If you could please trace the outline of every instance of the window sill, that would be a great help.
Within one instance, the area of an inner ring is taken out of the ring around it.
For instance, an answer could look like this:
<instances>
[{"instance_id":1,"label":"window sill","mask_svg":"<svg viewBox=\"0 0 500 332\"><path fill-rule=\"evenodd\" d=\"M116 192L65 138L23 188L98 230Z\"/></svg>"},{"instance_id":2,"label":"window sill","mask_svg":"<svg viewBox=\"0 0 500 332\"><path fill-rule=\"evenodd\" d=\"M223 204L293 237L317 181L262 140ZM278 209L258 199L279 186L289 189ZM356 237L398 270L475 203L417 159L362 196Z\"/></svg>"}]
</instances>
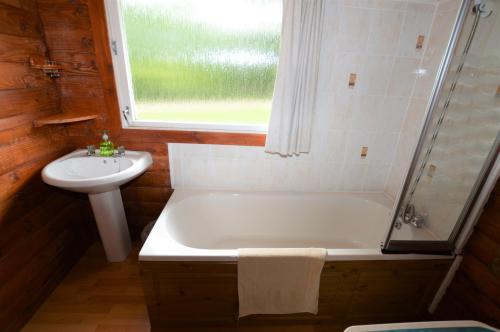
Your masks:
<instances>
[{"instance_id":1,"label":"window sill","mask_svg":"<svg viewBox=\"0 0 500 332\"><path fill-rule=\"evenodd\" d=\"M266 133L225 131L191 130L170 129L158 127L154 128L150 127L145 128L133 127L129 126L121 128L120 139L122 140L148 143L146 142L177 143L206 144L227 145L254 146L265 146Z\"/></svg>"},{"instance_id":2,"label":"window sill","mask_svg":"<svg viewBox=\"0 0 500 332\"><path fill-rule=\"evenodd\" d=\"M153 130L186 131L203 132L222 133L245 134L266 134L268 129L267 125L234 124L222 124L200 123L165 122L155 121L139 121L135 120L128 124L123 122L123 129Z\"/></svg>"}]
</instances>

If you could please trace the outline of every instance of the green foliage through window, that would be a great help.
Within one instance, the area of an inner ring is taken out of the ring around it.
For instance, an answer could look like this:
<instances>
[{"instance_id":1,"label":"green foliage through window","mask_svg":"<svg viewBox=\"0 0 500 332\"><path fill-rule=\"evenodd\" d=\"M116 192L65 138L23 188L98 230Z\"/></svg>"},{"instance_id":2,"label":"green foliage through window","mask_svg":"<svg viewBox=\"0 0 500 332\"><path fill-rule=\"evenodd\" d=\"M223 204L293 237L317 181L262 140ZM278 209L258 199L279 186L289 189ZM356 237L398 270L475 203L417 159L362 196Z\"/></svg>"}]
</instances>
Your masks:
<instances>
[{"instance_id":1,"label":"green foliage through window","mask_svg":"<svg viewBox=\"0 0 500 332\"><path fill-rule=\"evenodd\" d=\"M282 9L280 0L122 0L123 15L137 111L136 117L141 120L220 123L265 124L268 120L278 59Z\"/></svg>"}]
</instances>

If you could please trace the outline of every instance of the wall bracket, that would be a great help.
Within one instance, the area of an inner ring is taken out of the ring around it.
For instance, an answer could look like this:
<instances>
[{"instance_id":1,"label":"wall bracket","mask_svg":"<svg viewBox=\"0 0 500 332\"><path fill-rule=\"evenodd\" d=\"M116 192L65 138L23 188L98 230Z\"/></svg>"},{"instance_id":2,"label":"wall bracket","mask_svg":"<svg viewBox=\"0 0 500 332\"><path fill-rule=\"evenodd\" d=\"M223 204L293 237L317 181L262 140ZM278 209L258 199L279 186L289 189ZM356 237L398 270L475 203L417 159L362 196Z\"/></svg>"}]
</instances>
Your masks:
<instances>
[{"instance_id":1,"label":"wall bracket","mask_svg":"<svg viewBox=\"0 0 500 332\"><path fill-rule=\"evenodd\" d=\"M63 68L54 61L50 60L38 55L32 55L29 59L30 65L32 68L41 70L51 78L59 78L60 76L60 70Z\"/></svg>"}]
</instances>

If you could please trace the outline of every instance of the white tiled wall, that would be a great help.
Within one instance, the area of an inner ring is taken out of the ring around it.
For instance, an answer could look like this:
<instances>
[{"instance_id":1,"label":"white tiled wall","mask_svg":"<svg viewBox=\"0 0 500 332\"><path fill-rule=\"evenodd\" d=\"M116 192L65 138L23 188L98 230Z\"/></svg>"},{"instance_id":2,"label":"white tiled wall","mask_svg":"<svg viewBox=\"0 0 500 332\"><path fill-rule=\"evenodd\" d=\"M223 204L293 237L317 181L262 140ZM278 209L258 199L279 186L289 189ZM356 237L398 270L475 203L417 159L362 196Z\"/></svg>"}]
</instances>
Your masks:
<instances>
[{"instance_id":1,"label":"white tiled wall","mask_svg":"<svg viewBox=\"0 0 500 332\"><path fill-rule=\"evenodd\" d=\"M175 188L206 188L281 191L380 191L384 184L386 174L389 170L389 166L382 163L357 162L351 163L339 163L333 158L322 158L314 159L311 154L295 158L286 158L265 153L262 147L248 147L213 145L185 144L169 144L169 149L172 185Z\"/></svg>"},{"instance_id":2,"label":"white tiled wall","mask_svg":"<svg viewBox=\"0 0 500 332\"><path fill-rule=\"evenodd\" d=\"M422 78L417 78L419 69L425 69L426 62L435 64L434 57L439 58L445 49L429 43L431 26L437 14L438 0L328 0L326 8L326 25L320 63L321 69L314 122L311 152L298 157L286 158L265 154L262 147L249 147L179 144L169 144L169 153L171 160L171 172L174 188L188 187L263 190L322 191L385 191L391 193L396 191L394 184L386 184L391 171L396 153L405 145L405 138L400 135L405 120L421 122L417 113L425 110L427 92L431 89L434 80L432 72ZM349 73L357 73L357 80L354 88L348 88ZM425 35L423 48L418 51L415 47L418 35ZM364 159L359 155L363 146L368 147L368 155ZM452 18L443 17L452 24ZM432 50L427 60L424 56ZM417 100L414 94L423 97Z\"/></svg>"}]
</instances>

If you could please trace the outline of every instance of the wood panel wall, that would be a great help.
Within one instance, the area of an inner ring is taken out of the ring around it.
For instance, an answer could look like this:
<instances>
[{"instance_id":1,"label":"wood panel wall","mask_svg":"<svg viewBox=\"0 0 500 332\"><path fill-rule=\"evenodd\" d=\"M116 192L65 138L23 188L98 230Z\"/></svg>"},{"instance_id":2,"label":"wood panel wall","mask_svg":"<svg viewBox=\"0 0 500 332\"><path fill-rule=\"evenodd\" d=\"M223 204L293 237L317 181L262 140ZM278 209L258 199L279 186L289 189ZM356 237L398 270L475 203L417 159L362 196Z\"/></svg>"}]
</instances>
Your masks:
<instances>
[{"instance_id":1,"label":"wood panel wall","mask_svg":"<svg viewBox=\"0 0 500 332\"><path fill-rule=\"evenodd\" d=\"M254 315L238 319L237 262L172 262L150 261L140 262L141 278L148 308L148 312L152 329L175 327L192 328L202 326L232 326L286 324L333 324L345 327L352 325L421 320L425 314L428 306L452 262L451 258L443 260L401 260L326 262L322 270L319 294L318 314L268 315Z\"/></svg>"},{"instance_id":2,"label":"wood panel wall","mask_svg":"<svg viewBox=\"0 0 500 332\"><path fill-rule=\"evenodd\" d=\"M61 94L61 106L64 111L83 112L90 110L100 112L100 118L95 121L85 122L68 127L68 134L76 146L82 147L99 142L101 129L109 129L112 141L129 149L144 150L152 152L154 163L152 168L143 175L123 188L122 193L129 226L133 235L138 233L145 224L158 216L172 192L169 173L167 143L172 142L251 145L263 145L265 136L261 135L175 131L122 129L121 125L106 24L103 0L38 0L40 11L49 51L53 59L64 66L62 77L57 80Z\"/></svg>"},{"instance_id":3,"label":"wood panel wall","mask_svg":"<svg viewBox=\"0 0 500 332\"><path fill-rule=\"evenodd\" d=\"M40 171L47 163L71 150L71 143L67 141L65 127L57 126L33 128L33 120L58 112L60 108L59 93L55 82L39 70L32 69L29 64L29 55L38 55L46 57L48 53L36 0L0 0L0 309L0 331L18 331L22 326L78 259L93 238L91 218L85 197L64 192L44 184L40 177Z\"/></svg>"},{"instance_id":4,"label":"wood panel wall","mask_svg":"<svg viewBox=\"0 0 500 332\"><path fill-rule=\"evenodd\" d=\"M463 261L437 310L434 319L470 319L482 321L500 329L500 182L498 182L487 203L484 211L464 251Z\"/></svg>"}]
</instances>

